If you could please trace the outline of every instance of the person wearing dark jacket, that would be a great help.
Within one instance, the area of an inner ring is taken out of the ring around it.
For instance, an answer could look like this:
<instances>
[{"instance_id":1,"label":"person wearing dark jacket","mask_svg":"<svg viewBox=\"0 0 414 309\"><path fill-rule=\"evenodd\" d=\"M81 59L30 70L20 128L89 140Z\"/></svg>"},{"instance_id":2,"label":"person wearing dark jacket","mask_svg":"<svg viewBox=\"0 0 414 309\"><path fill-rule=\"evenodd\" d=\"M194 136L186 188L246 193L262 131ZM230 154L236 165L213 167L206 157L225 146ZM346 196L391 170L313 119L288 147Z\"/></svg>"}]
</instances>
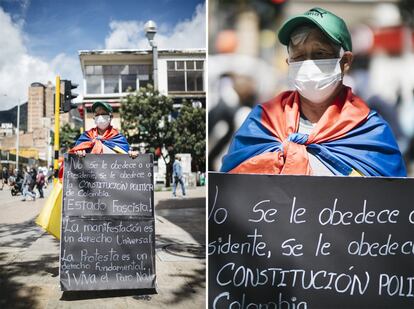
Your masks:
<instances>
[{"instance_id":1,"label":"person wearing dark jacket","mask_svg":"<svg viewBox=\"0 0 414 309\"><path fill-rule=\"evenodd\" d=\"M41 169L37 175L36 182L36 186L39 192L40 198L44 198L43 187L45 184L45 175L44 175L42 170Z\"/></svg>"},{"instance_id":2,"label":"person wearing dark jacket","mask_svg":"<svg viewBox=\"0 0 414 309\"><path fill-rule=\"evenodd\" d=\"M5 184L8 184L9 175L8 171L6 167L3 167L2 174L2 185L1 190L3 190Z\"/></svg>"}]
</instances>

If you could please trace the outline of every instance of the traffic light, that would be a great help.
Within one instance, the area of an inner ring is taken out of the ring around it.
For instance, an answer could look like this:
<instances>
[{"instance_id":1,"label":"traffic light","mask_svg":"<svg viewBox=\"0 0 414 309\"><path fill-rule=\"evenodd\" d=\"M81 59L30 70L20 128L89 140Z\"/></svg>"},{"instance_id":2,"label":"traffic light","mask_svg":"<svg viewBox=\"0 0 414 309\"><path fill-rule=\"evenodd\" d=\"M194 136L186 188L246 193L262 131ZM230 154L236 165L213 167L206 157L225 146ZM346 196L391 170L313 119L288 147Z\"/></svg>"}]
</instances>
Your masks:
<instances>
[{"instance_id":1,"label":"traffic light","mask_svg":"<svg viewBox=\"0 0 414 309\"><path fill-rule=\"evenodd\" d=\"M72 108L77 108L77 105L72 103L71 101L79 95L75 93L72 93L72 89L74 89L78 87L78 85L74 83L73 83L69 80L61 80L61 86L60 84L61 92L62 96L60 97L62 98L60 108L60 112L63 113L69 112Z\"/></svg>"}]
</instances>

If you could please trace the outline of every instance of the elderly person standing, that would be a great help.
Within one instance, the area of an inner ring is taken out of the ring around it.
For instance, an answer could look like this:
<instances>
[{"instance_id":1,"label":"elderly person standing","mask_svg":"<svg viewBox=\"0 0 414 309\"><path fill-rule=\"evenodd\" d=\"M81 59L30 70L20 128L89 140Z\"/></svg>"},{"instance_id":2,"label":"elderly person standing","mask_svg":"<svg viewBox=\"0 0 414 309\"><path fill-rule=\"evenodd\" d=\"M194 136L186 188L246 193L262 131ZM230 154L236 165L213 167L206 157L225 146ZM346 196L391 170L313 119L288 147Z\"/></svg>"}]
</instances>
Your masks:
<instances>
[{"instance_id":1,"label":"elderly person standing","mask_svg":"<svg viewBox=\"0 0 414 309\"><path fill-rule=\"evenodd\" d=\"M76 142L75 146L70 151L70 153L75 153L79 156L84 156L88 153L98 154L107 153L113 153L128 154L133 158L137 157L138 153L139 152L130 150L130 147L125 137L114 128L111 126L112 114L113 109L112 109L111 105L105 102L95 102L92 107L96 127L93 128L83 133Z\"/></svg>"},{"instance_id":2,"label":"elderly person standing","mask_svg":"<svg viewBox=\"0 0 414 309\"><path fill-rule=\"evenodd\" d=\"M402 157L388 124L375 112L370 110L363 100L352 93L352 89L342 84L343 75L350 69L353 59L351 37L344 21L332 13L320 8L314 8L301 15L292 17L283 24L278 35L280 42L287 46L288 56L287 62L289 66L288 79L294 90L283 92L273 99L254 108L234 137L228 153L224 158L221 171L233 173L278 174L377 176L402 177L407 175Z\"/></svg>"}]
</instances>

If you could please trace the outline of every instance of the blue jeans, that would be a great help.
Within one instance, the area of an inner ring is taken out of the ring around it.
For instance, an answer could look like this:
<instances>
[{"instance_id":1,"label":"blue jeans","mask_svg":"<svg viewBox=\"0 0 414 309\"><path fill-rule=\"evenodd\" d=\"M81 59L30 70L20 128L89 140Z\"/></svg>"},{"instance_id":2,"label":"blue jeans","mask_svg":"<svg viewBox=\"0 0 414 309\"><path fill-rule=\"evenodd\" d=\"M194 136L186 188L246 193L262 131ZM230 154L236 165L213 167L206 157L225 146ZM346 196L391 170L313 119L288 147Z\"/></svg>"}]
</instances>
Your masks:
<instances>
[{"instance_id":1,"label":"blue jeans","mask_svg":"<svg viewBox=\"0 0 414 309\"><path fill-rule=\"evenodd\" d=\"M29 185L25 185L23 188L23 197L25 200L27 195L28 195L32 197L34 200L36 196L36 194L35 193L30 191L29 189Z\"/></svg>"},{"instance_id":2,"label":"blue jeans","mask_svg":"<svg viewBox=\"0 0 414 309\"><path fill-rule=\"evenodd\" d=\"M179 183L181 185L182 195L184 196L186 195L185 191L185 187L184 182L182 178L183 177L174 177L173 186L173 195L176 196L177 183Z\"/></svg>"}]
</instances>

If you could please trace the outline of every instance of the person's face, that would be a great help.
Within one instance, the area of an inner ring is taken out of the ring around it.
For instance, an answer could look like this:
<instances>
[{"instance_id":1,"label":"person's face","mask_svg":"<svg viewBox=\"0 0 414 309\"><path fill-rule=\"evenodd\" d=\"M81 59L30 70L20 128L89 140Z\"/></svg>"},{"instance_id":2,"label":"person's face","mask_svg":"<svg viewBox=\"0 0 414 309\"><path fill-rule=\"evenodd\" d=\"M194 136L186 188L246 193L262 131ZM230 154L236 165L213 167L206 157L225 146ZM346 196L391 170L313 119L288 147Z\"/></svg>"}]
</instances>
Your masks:
<instances>
[{"instance_id":1,"label":"person's face","mask_svg":"<svg viewBox=\"0 0 414 309\"><path fill-rule=\"evenodd\" d=\"M94 114L94 118L95 118L101 115L105 115L109 116L109 112L100 106L98 106L95 110Z\"/></svg>"},{"instance_id":2,"label":"person's face","mask_svg":"<svg viewBox=\"0 0 414 309\"><path fill-rule=\"evenodd\" d=\"M290 42L288 51L289 55L289 59L286 59L287 63L292 62L296 62L308 60L313 60L334 59L340 57L338 48L334 46L331 42L319 29L315 28L316 29L311 29L305 39L299 40L295 43L295 38ZM352 52L346 51L342 57L340 62L342 73L345 74L350 68L352 61L353 57Z\"/></svg>"},{"instance_id":3,"label":"person's face","mask_svg":"<svg viewBox=\"0 0 414 309\"><path fill-rule=\"evenodd\" d=\"M95 123L100 130L106 130L110 124L112 118L108 111L101 107L98 107L95 109L94 116Z\"/></svg>"},{"instance_id":4,"label":"person's face","mask_svg":"<svg viewBox=\"0 0 414 309\"><path fill-rule=\"evenodd\" d=\"M330 42L322 32L317 29L310 29L309 33L296 36L292 37L291 41L289 45L289 62L296 62L308 60L312 60L331 59L339 57L339 52Z\"/></svg>"}]
</instances>

